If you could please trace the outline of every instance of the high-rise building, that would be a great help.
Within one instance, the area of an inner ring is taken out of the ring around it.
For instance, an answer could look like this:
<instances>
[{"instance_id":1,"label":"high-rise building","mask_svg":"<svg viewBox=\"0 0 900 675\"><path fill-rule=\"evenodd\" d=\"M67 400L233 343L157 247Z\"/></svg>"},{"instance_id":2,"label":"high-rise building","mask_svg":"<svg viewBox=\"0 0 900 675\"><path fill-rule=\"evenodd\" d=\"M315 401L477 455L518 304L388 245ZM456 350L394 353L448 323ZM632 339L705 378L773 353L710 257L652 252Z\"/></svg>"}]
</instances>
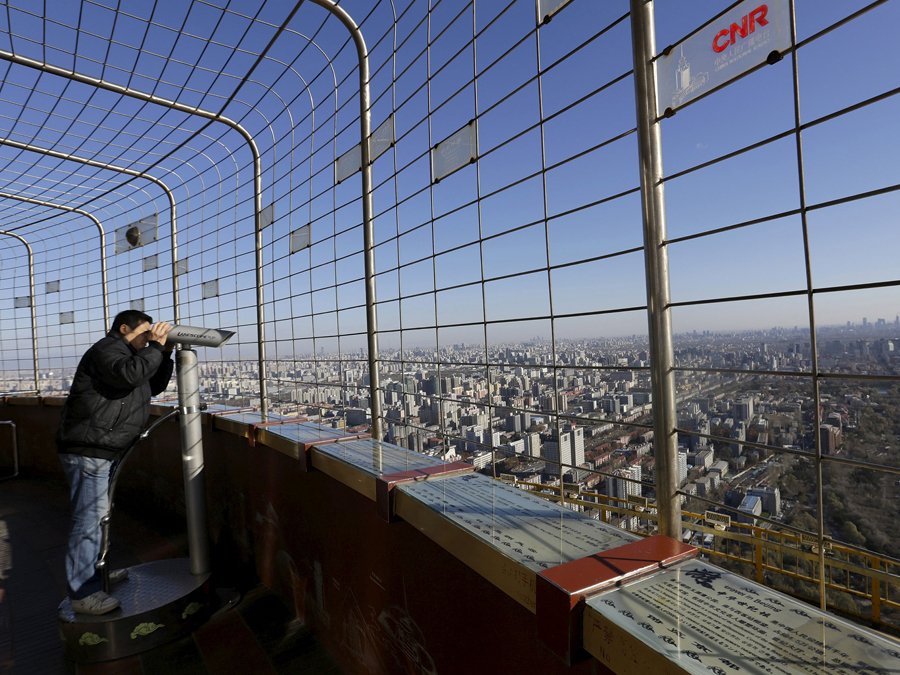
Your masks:
<instances>
[{"instance_id":1,"label":"high-rise building","mask_svg":"<svg viewBox=\"0 0 900 675\"><path fill-rule=\"evenodd\" d=\"M560 454L560 443L556 440L551 440L544 443L541 448L541 456L548 462L548 472L554 474L559 474Z\"/></svg>"},{"instance_id":2,"label":"high-rise building","mask_svg":"<svg viewBox=\"0 0 900 675\"><path fill-rule=\"evenodd\" d=\"M612 498L625 501L632 495L641 495L642 491L640 482L642 474L642 468L640 464L634 464L625 468L614 471L612 476L607 478L607 493ZM636 529L639 519L633 515L610 512L609 517L610 523L625 529Z\"/></svg>"},{"instance_id":3,"label":"high-rise building","mask_svg":"<svg viewBox=\"0 0 900 675\"><path fill-rule=\"evenodd\" d=\"M573 466L579 466L584 463L585 459L584 450L584 428L569 424L564 427L569 437L569 461L567 462Z\"/></svg>"},{"instance_id":4,"label":"high-rise building","mask_svg":"<svg viewBox=\"0 0 900 675\"><path fill-rule=\"evenodd\" d=\"M839 449L841 442L841 430L838 428L829 424L822 424L819 428L819 436L822 454L825 455L835 454Z\"/></svg>"},{"instance_id":5,"label":"high-rise building","mask_svg":"<svg viewBox=\"0 0 900 675\"><path fill-rule=\"evenodd\" d=\"M626 500L629 495L641 495L641 488L642 468L640 464L634 464L625 468L614 471L612 477L608 479L608 495L613 498Z\"/></svg>"},{"instance_id":6,"label":"high-rise building","mask_svg":"<svg viewBox=\"0 0 900 675\"><path fill-rule=\"evenodd\" d=\"M474 425L465 431L466 444L465 449L469 452L477 452L483 449L481 446L484 441L484 430L482 426L478 425Z\"/></svg>"},{"instance_id":7,"label":"high-rise building","mask_svg":"<svg viewBox=\"0 0 900 675\"><path fill-rule=\"evenodd\" d=\"M735 404L735 417L739 420L749 421L753 418L754 412L754 402L752 398L739 399Z\"/></svg>"},{"instance_id":8,"label":"high-rise building","mask_svg":"<svg viewBox=\"0 0 900 675\"><path fill-rule=\"evenodd\" d=\"M780 491L778 487L760 486L762 487L753 487L747 490L747 495L759 497L762 503L762 511L769 513L772 517L781 514Z\"/></svg>"},{"instance_id":9,"label":"high-rise building","mask_svg":"<svg viewBox=\"0 0 900 675\"><path fill-rule=\"evenodd\" d=\"M755 522L755 517L761 515L763 508L761 499L757 496L748 494L742 501L738 509L740 513L737 517L737 521L752 524Z\"/></svg>"},{"instance_id":10,"label":"high-rise building","mask_svg":"<svg viewBox=\"0 0 900 675\"><path fill-rule=\"evenodd\" d=\"M544 443L541 454L549 463L563 464L563 474L570 467L578 466L584 463L584 428L567 423L557 435L554 430L553 439Z\"/></svg>"},{"instance_id":11,"label":"high-rise building","mask_svg":"<svg viewBox=\"0 0 900 675\"><path fill-rule=\"evenodd\" d=\"M506 446L511 454L524 454L525 448L525 443L523 439L517 439L519 440L510 441Z\"/></svg>"},{"instance_id":12,"label":"high-rise building","mask_svg":"<svg viewBox=\"0 0 900 675\"><path fill-rule=\"evenodd\" d=\"M679 447L677 455L678 477L678 483L680 487L686 480L688 475L688 471L687 450Z\"/></svg>"},{"instance_id":13,"label":"high-rise building","mask_svg":"<svg viewBox=\"0 0 900 675\"><path fill-rule=\"evenodd\" d=\"M540 434L536 432L532 432L523 434L523 439L525 442L525 454L531 457L539 457L541 454L541 445Z\"/></svg>"},{"instance_id":14,"label":"high-rise building","mask_svg":"<svg viewBox=\"0 0 900 675\"><path fill-rule=\"evenodd\" d=\"M526 412L520 414L521 422L521 427L523 431L527 431L531 425L531 413Z\"/></svg>"}]
</instances>

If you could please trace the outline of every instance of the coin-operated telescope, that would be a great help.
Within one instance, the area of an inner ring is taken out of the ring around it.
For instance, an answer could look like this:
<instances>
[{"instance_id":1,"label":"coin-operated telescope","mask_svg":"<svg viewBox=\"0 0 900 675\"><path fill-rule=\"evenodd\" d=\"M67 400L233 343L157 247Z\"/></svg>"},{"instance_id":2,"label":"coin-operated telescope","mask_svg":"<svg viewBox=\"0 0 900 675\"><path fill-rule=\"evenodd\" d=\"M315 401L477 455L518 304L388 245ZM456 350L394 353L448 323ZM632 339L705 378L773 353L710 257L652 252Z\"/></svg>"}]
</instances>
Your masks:
<instances>
[{"instance_id":1,"label":"coin-operated telescope","mask_svg":"<svg viewBox=\"0 0 900 675\"><path fill-rule=\"evenodd\" d=\"M178 345L187 346L219 347L233 336L235 332L219 329L198 327L176 324L171 329L167 336L167 342L171 342Z\"/></svg>"},{"instance_id":2,"label":"coin-operated telescope","mask_svg":"<svg viewBox=\"0 0 900 675\"><path fill-rule=\"evenodd\" d=\"M206 533L206 517L203 473L204 469L203 456L199 371L197 354L192 347L199 346L217 348L234 335L233 331L175 324L167 334L167 342L173 342L179 346L176 357L176 376L179 404L186 506L188 525L188 539L191 555L191 570L195 575L209 572L208 547Z\"/></svg>"}]
</instances>

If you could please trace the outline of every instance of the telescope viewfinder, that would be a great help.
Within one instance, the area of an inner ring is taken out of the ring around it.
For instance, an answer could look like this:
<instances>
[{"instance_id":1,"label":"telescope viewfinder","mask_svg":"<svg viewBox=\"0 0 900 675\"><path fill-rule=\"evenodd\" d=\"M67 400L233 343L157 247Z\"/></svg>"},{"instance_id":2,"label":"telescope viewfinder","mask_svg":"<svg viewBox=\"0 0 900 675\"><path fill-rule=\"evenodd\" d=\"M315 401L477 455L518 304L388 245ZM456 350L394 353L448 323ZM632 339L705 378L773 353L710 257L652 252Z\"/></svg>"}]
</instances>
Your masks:
<instances>
[{"instance_id":1,"label":"telescope viewfinder","mask_svg":"<svg viewBox=\"0 0 900 675\"><path fill-rule=\"evenodd\" d=\"M185 325L174 325L167 336L167 341L177 344L210 347L219 347L231 338L235 332L219 329L189 326Z\"/></svg>"}]
</instances>

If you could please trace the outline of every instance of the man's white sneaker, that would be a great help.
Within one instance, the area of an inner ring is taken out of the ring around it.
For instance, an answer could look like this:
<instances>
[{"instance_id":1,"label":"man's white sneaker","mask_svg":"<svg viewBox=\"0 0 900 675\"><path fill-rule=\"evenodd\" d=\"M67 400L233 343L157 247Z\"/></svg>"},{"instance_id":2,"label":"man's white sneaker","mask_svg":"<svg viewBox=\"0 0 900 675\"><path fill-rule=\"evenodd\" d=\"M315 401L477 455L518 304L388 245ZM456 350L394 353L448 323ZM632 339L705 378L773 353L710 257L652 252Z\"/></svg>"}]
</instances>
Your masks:
<instances>
[{"instance_id":1,"label":"man's white sneaker","mask_svg":"<svg viewBox=\"0 0 900 675\"><path fill-rule=\"evenodd\" d=\"M101 615L112 611L119 607L119 600L101 590L94 593L83 598L71 600L71 605L74 612L83 614L96 615Z\"/></svg>"}]
</instances>

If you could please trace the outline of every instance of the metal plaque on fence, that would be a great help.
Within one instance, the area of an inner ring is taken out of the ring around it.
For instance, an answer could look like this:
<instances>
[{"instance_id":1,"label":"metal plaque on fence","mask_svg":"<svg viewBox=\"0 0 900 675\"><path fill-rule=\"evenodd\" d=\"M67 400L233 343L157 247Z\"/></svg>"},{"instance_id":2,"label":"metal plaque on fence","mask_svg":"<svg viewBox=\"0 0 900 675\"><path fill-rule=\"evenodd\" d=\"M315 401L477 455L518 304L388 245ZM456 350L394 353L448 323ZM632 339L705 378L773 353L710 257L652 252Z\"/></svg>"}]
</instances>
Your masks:
<instances>
[{"instance_id":1,"label":"metal plaque on fence","mask_svg":"<svg viewBox=\"0 0 900 675\"><path fill-rule=\"evenodd\" d=\"M216 297L219 295L219 283L217 279L215 280L207 281L202 284L202 299L206 299Z\"/></svg>"},{"instance_id":2,"label":"metal plaque on fence","mask_svg":"<svg viewBox=\"0 0 900 675\"><path fill-rule=\"evenodd\" d=\"M435 146L431 154L434 180L438 181L464 166L472 162L477 156L476 124L474 120Z\"/></svg>"},{"instance_id":3,"label":"metal plaque on fence","mask_svg":"<svg viewBox=\"0 0 900 675\"><path fill-rule=\"evenodd\" d=\"M394 117L392 113L371 135L370 138L370 161L373 162L386 152L394 142Z\"/></svg>"},{"instance_id":4,"label":"metal plaque on fence","mask_svg":"<svg viewBox=\"0 0 900 675\"><path fill-rule=\"evenodd\" d=\"M339 157L335 162L335 182L339 183L361 169L361 153L360 144L356 145Z\"/></svg>"},{"instance_id":5,"label":"metal plaque on fence","mask_svg":"<svg viewBox=\"0 0 900 675\"><path fill-rule=\"evenodd\" d=\"M745 0L712 20L658 58L656 64L658 103L658 114L662 116L667 108L675 109L711 90L727 83L752 68L766 61L773 52L780 54L791 47L789 0Z\"/></svg>"},{"instance_id":6,"label":"metal plaque on fence","mask_svg":"<svg viewBox=\"0 0 900 675\"><path fill-rule=\"evenodd\" d=\"M707 525L715 528L724 530L731 526L731 519L730 515L707 510L704 515L704 520Z\"/></svg>"},{"instance_id":7,"label":"metal plaque on fence","mask_svg":"<svg viewBox=\"0 0 900 675\"><path fill-rule=\"evenodd\" d=\"M274 208L274 204L269 204L260 211L259 220L259 227L262 229L272 224L275 218Z\"/></svg>"},{"instance_id":8,"label":"metal plaque on fence","mask_svg":"<svg viewBox=\"0 0 900 675\"><path fill-rule=\"evenodd\" d=\"M146 217L119 228L115 232L115 253L125 252L140 247L157 240L157 234L158 214L154 214Z\"/></svg>"},{"instance_id":9,"label":"metal plaque on fence","mask_svg":"<svg viewBox=\"0 0 900 675\"><path fill-rule=\"evenodd\" d=\"M537 4L537 15L538 23L542 23L548 20L563 7L568 4L571 0L536 0Z\"/></svg>"},{"instance_id":10,"label":"metal plaque on fence","mask_svg":"<svg viewBox=\"0 0 900 675\"><path fill-rule=\"evenodd\" d=\"M310 225L306 225L290 233L290 253L292 254L296 252L309 247L311 238L311 229Z\"/></svg>"},{"instance_id":11,"label":"metal plaque on fence","mask_svg":"<svg viewBox=\"0 0 900 675\"><path fill-rule=\"evenodd\" d=\"M645 510L649 504L649 498L638 495L627 495L627 503L631 506L633 506L636 510L641 511Z\"/></svg>"}]
</instances>

